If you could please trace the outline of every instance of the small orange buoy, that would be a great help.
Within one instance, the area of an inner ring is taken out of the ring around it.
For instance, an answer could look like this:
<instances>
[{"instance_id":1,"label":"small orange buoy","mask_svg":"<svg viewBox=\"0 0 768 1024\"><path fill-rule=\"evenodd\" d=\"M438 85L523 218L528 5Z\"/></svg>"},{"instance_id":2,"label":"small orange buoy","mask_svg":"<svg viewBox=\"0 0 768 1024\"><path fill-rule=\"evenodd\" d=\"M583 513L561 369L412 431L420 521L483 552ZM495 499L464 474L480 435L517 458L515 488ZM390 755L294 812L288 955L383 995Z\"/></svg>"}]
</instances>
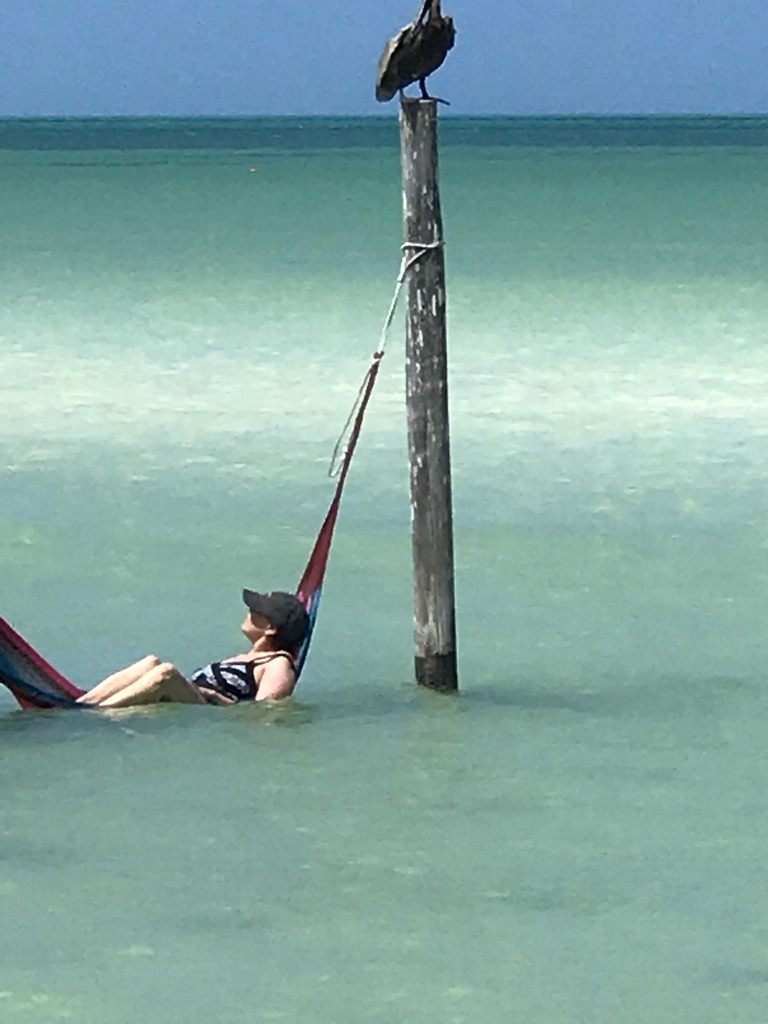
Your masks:
<instances>
[{"instance_id":1,"label":"small orange buoy","mask_svg":"<svg viewBox=\"0 0 768 1024\"><path fill-rule=\"evenodd\" d=\"M250 173L254 173L258 172L259 169L258 166L253 166L249 169L250 171Z\"/></svg>"}]
</instances>

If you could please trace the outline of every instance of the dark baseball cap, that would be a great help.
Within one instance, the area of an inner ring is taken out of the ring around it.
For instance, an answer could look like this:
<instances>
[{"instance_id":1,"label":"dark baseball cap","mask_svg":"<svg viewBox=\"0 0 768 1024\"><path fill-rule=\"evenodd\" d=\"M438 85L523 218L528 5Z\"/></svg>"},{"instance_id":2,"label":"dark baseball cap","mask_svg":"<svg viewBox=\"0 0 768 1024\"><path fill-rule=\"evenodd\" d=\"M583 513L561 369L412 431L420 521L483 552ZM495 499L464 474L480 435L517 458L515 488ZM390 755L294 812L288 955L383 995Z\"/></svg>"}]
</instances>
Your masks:
<instances>
[{"instance_id":1,"label":"dark baseball cap","mask_svg":"<svg viewBox=\"0 0 768 1024\"><path fill-rule=\"evenodd\" d=\"M303 640L309 627L309 617L303 604L297 596L290 593L278 591L267 593L259 593L244 588L243 593L244 602L251 612L264 616L277 630L279 640L289 648L296 648Z\"/></svg>"}]
</instances>

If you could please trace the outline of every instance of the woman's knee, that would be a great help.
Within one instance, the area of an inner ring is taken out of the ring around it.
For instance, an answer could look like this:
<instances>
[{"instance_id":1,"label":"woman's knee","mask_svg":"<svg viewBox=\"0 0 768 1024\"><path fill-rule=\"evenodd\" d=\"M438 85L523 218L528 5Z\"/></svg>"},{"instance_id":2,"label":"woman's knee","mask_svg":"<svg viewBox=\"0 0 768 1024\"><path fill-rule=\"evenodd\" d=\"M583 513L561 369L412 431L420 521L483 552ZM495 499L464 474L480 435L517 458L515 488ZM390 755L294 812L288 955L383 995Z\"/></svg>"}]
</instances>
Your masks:
<instances>
[{"instance_id":1,"label":"woman's knee","mask_svg":"<svg viewBox=\"0 0 768 1024\"><path fill-rule=\"evenodd\" d=\"M162 664L159 658L155 654L150 654L141 660L137 665L145 671L149 671L156 668Z\"/></svg>"},{"instance_id":2,"label":"woman's knee","mask_svg":"<svg viewBox=\"0 0 768 1024\"><path fill-rule=\"evenodd\" d=\"M190 703L205 703L204 699L194 685L190 683L173 663L163 662L149 675L149 688L157 695L157 699Z\"/></svg>"},{"instance_id":3,"label":"woman's knee","mask_svg":"<svg viewBox=\"0 0 768 1024\"><path fill-rule=\"evenodd\" d=\"M164 680L171 678L174 678L181 675L175 665L169 662L160 662L158 659L155 666L155 671L159 679Z\"/></svg>"},{"instance_id":4,"label":"woman's knee","mask_svg":"<svg viewBox=\"0 0 768 1024\"><path fill-rule=\"evenodd\" d=\"M139 679L136 685L141 686L142 692L153 693L165 691L169 686L173 689L173 681L178 674L175 666L168 662L161 662L156 657L153 664L149 666Z\"/></svg>"}]
</instances>

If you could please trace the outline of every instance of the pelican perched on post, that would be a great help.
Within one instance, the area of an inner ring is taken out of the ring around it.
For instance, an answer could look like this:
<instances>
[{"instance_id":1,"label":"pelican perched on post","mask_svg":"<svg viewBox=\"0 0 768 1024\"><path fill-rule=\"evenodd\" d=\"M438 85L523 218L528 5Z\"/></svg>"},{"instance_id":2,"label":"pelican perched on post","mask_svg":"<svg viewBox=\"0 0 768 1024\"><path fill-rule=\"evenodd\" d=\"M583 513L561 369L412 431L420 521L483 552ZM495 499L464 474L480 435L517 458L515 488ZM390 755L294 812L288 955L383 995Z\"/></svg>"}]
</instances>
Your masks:
<instances>
[{"instance_id":1,"label":"pelican perched on post","mask_svg":"<svg viewBox=\"0 0 768 1024\"><path fill-rule=\"evenodd\" d=\"M442 65L448 52L454 45L456 32L453 19L441 14L441 0L424 0L420 12L412 22L402 28L387 44L379 61L376 84L376 99L381 102L389 101L399 91L402 97L403 88L416 82L420 85L422 97L430 99L424 80Z\"/></svg>"}]
</instances>

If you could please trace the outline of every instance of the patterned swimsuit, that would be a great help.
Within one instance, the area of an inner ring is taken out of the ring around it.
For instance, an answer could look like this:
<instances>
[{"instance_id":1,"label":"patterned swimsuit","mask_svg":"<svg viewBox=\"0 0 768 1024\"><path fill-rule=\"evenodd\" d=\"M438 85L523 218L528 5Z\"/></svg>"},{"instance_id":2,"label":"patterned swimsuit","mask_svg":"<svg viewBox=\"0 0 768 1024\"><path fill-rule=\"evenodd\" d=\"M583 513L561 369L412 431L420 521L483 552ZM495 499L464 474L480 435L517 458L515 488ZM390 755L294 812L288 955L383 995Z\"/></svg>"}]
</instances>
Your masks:
<instances>
[{"instance_id":1,"label":"patterned swimsuit","mask_svg":"<svg viewBox=\"0 0 768 1024\"><path fill-rule=\"evenodd\" d=\"M278 657L289 657L283 652L277 652L262 659L249 661L245 659L212 663L197 670L191 677L192 683L204 690L212 690L238 702L243 701L255 700L258 688L258 683L255 677L255 669Z\"/></svg>"}]
</instances>

